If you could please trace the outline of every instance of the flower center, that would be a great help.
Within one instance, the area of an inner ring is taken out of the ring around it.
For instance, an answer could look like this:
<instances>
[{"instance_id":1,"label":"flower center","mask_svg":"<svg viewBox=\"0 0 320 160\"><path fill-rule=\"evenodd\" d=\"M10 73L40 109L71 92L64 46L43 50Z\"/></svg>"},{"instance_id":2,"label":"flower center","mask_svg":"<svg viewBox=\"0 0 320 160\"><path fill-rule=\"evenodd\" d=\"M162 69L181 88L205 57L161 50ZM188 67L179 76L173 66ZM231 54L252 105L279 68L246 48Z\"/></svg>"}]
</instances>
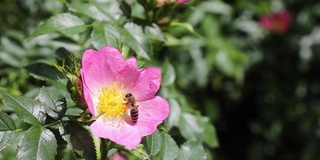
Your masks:
<instances>
[{"instance_id":1,"label":"flower center","mask_svg":"<svg viewBox=\"0 0 320 160\"><path fill-rule=\"evenodd\" d=\"M98 96L99 102L96 109L98 117L99 116L103 116L105 118L112 120L119 118L119 116L121 116L127 112L128 108L126 104L124 102L124 98L125 94L124 91L119 90L124 86L119 87L118 83L114 83L110 86L104 86L100 91L99 98Z\"/></svg>"}]
</instances>

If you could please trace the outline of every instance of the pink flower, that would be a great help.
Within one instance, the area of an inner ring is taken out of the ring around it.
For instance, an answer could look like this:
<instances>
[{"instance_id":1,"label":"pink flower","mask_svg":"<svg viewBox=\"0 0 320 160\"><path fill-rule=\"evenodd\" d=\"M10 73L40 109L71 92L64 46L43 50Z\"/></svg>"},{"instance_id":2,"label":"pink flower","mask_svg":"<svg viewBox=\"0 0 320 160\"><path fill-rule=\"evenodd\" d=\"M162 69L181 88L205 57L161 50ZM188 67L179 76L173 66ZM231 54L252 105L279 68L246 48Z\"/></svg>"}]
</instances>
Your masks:
<instances>
[{"instance_id":1,"label":"pink flower","mask_svg":"<svg viewBox=\"0 0 320 160\"><path fill-rule=\"evenodd\" d=\"M82 58L82 67L80 71L83 83L84 98L92 115L96 120L91 124L90 128L93 134L96 136L108 139L118 144L124 145L127 149L132 149L141 142L142 137L152 134L163 120L168 117L169 111L169 105L167 101L161 97L155 95L160 88L161 80L161 73L159 69L155 67L138 69L136 60L133 56L126 61L118 50L109 46L105 46L98 51L91 49L86 50ZM138 106L138 119L135 124L130 115L130 111L133 107L133 104ZM129 93L132 94L136 101L136 103L128 103L125 96Z\"/></svg>"},{"instance_id":2,"label":"pink flower","mask_svg":"<svg viewBox=\"0 0 320 160\"><path fill-rule=\"evenodd\" d=\"M127 160L122 156L121 155L121 154L117 152L114 153L107 157L108 160Z\"/></svg>"},{"instance_id":3,"label":"pink flower","mask_svg":"<svg viewBox=\"0 0 320 160\"><path fill-rule=\"evenodd\" d=\"M292 17L290 13L286 11L280 11L269 15L263 16L260 18L259 22L262 27L266 29L274 32L280 34L284 34L292 23Z\"/></svg>"}]
</instances>

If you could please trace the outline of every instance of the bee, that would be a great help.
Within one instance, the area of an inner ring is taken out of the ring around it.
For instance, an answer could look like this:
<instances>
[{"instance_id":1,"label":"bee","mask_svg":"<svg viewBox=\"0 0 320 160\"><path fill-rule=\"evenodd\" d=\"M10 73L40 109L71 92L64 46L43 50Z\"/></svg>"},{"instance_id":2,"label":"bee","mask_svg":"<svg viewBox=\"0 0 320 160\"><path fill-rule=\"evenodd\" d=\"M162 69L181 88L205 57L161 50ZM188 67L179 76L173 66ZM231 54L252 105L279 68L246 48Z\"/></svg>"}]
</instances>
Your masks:
<instances>
[{"instance_id":1,"label":"bee","mask_svg":"<svg viewBox=\"0 0 320 160\"><path fill-rule=\"evenodd\" d=\"M139 116L139 112L138 107L140 106L136 104L136 100L135 99L131 93L127 93L125 96L125 99L127 104L130 108L130 115L131 119L134 124L138 122L137 121Z\"/></svg>"}]
</instances>

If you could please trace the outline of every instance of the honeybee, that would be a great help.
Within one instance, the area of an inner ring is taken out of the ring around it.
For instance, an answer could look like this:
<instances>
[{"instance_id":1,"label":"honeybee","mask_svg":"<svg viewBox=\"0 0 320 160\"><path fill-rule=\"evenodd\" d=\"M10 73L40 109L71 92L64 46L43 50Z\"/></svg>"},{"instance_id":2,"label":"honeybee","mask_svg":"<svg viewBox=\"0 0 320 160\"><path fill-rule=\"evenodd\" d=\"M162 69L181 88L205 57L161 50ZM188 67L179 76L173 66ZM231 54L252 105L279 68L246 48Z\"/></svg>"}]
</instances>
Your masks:
<instances>
[{"instance_id":1,"label":"honeybee","mask_svg":"<svg viewBox=\"0 0 320 160\"><path fill-rule=\"evenodd\" d=\"M138 109L139 105L136 104L136 100L135 99L131 93L127 93L125 96L125 100L127 104L130 108L130 115L131 119L134 124L137 123L138 117L139 117L139 113Z\"/></svg>"}]
</instances>

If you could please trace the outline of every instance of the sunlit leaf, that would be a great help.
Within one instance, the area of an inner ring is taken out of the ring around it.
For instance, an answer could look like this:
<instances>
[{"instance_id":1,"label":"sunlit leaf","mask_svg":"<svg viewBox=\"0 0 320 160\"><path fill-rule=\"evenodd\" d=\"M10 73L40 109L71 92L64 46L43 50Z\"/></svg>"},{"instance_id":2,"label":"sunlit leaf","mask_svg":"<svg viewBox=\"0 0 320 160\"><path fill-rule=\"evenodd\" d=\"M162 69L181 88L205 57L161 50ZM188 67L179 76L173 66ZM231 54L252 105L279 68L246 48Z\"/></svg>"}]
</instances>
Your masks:
<instances>
[{"instance_id":1,"label":"sunlit leaf","mask_svg":"<svg viewBox=\"0 0 320 160\"><path fill-rule=\"evenodd\" d=\"M166 39L163 32L162 31L159 27L159 26L154 23L151 25L149 25L145 27L145 31L147 36L151 39L162 41L166 41Z\"/></svg>"},{"instance_id":2,"label":"sunlit leaf","mask_svg":"<svg viewBox=\"0 0 320 160\"><path fill-rule=\"evenodd\" d=\"M0 134L0 151L1 151L11 144L12 144L13 139L16 138L16 133L13 131L1 131Z\"/></svg>"},{"instance_id":3,"label":"sunlit leaf","mask_svg":"<svg viewBox=\"0 0 320 160\"><path fill-rule=\"evenodd\" d=\"M197 117L197 121L202 127L203 125L204 130L203 135L203 139L206 144L213 148L219 146L218 138L216 132L216 131L213 125L208 117L204 117L199 115Z\"/></svg>"},{"instance_id":4,"label":"sunlit leaf","mask_svg":"<svg viewBox=\"0 0 320 160\"><path fill-rule=\"evenodd\" d=\"M4 112L2 111L0 111L0 151L2 150L9 145L13 138L15 138L15 133L14 131L16 128L15 124L11 117Z\"/></svg>"},{"instance_id":5,"label":"sunlit leaf","mask_svg":"<svg viewBox=\"0 0 320 160\"><path fill-rule=\"evenodd\" d=\"M61 95L60 91L55 88L51 87L50 88L42 87L37 97L36 96L37 100L38 100L43 103L48 114L52 117L58 119L56 118L60 118L65 114L66 110L66 102L65 98Z\"/></svg>"},{"instance_id":6,"label":"sunlit leaf","mask_svg":"<svg viewBox=\"0 0 320 160\"><path fill-rule=\"evenodd\" d=\"M69 9L72 11L83 14L84 15L89 17L98 21L107 21L111 20L110 17L109 17L102 12L94 5L91 3L87 3L76 2L68 4Z\"/></svg>"},{"instance_id":7,"label":"sunlit leaf","mask_svg":"<svg viewBox=\"0 0 320 160\"><path fill-rule=\"evenodd\" d=\"M232 9L228 4L223 2L224 1L203 1L194 11L190 16L188 21L192 24L195 25L201 22L204 18L204 16L207 16L208 14L209 13L225 15L229 15L232 13Z\"/></svg>"},{"instance_id":8,"label":"sunlit leaf","mask_svg":"<svg viewBox=\"0 0 320 160\"><path fill-rule=\"evenodd\" d=\"M161 147L159 153L154 156L158 158L157 159L173 160L177 158L179 149L176 143L170 135L164 132L162 132L160 133L161 141Z\"/></svg>"},{"instance_id":9,"label":"sunlit leaf","mask_svg":"<svg viewBox=\"0 0 320 160\"><path fill-rule=\"evenodd\" d=\"M35 37L43 34L47 34L59 31L60 32L70 37L71 37L76 34L80 33L86 30L87 26L85 26L84 22L78 17L68 13L63 13L65 14L60 14L53 17L45 21L38 27L36 29L32 34L30 37L30 38L34 38Z\"/></svg>"},{"instance_id":10,"label":"sunlit leaf","mask_svg":"<svg viewBox=\"0 0 320 160\"><path fill-rule=\"evenodd\" d=\"M158 130L157 130L151 135L146 137L146 141L147 145L145 146L149 154L152 156L158 153L160 149L161 143L161 138Z\"/></svg>"},{"instance_id":11,"label":"sunlit leaf","mask_svg":"<svg viewBox=\"0 0 320 160\"><path fill-rule=\"evenodd\" d=\"M11 65L9 66L19 67L21 66L21 62L20 59L14 56L9 53L0 51L0 60L5 63Z\"/></svg>"},{"instance_id":12,"label":"sunlit leaf","mask_svg":"<svg viewBox=\"0 0 320 160\"><path fill-rule=\"evenodd\" d=\"M226 3L222 1L205 1L207 2L203 2L200 7L204 8L202 9L204 10L211 13L221 14L226 15L231 14L232 9L231 6L230 6Z\"/></svg>"},{"instance_id":13,"label":"sunlit leaf","mask_svg":"<svg viewBox=\"0 0 320 160\"><path fill-rule=\"evenodd\" d=\"M91 3L94 4L97 9L107 16L113 21L118 20L122 14L123 14L118 0L110 0L104 1L94 0L90 0Z\"/></svg>"},{"instance_id":14,"label":"sunlit leaf","mask_svg":"<svg viewBox=\"0 0 320 160\"><path fill-rule=\"evenodd\" d=\"M141 26L138 26L138 25L131 22L124 24L123 32L123 36L126 38L123 38L124 42L133 49L136 53L138 55L144 58L149 59L150 59L150 56L148 55L152 55L152 46L148 40L146 35L144 34Z\"/></svg>"},{"instance_id":15,"label":"sunlit leaf","mask_svg":"<svg viewBox=\"0 0 320 160\"><path fill-rule=\"evenodd\" d=\"M169 128L173 128L171 127L176 126L176 128L179 124L179 122L181 114L181 110L180 105L176 99L169 99L168 102L169 100L170 108L170 112L169 116L165 122L167 123L164 123L168 125L165 125Z\"/></svg>"},{"instance_id":16,"label":"sunlit leaf","mask_svg":"<svg viewBox=\"0 0 320 160\"><path fill-rule=\"evenodd\" d=\"M13 130L16 129L15 124L11 117L7 114L4 112L0 110L0 132L5 131Z\"/></svg>"},{"instance_id":17,"label":"sunlit leaf","mask_svg":"<svg viewBox=\"0 0 320 160\"><path fill-rule=\"evenodd\" d=\"M54 160L57 152L57 142L55 137L53 133L49 130L44 128L38 127L31 127L30 129L26 131L24 135L20 141L18 145L18 151L17 158L21 160L29 159L38 160L45 160L43 159L50 160Z\"/></svg>"},{"instance_id":18,"label":"sunlit leaf","mask_svg":"<svg viewBox=\"0 0 320 160\"><path fill-rule=\"evenodd\" d=\"M179 128L180 132L185 139L191 140L195 141L200 139L198 138L201 138L204 130L203 126L201 126L197 123L197 119L196 118L193 114L187 113L183 113L180 119Z\"/></svg>"},{"instance_id":19,"label":"sunlit leaf","mask_svg":"<svg viewBox=\"0 0 320 160\"><path fill-rule=\"evenodd\" d=\"M178 156L177 160L207 160L207 155L203 147L201 142L191 141L187 141L187 142L183 144L180 148L179 156Z\"/></svg>"},{"instance_id":20,"label":"sunlit leaf","mask_svg":"<svg viewBox=\"0 0 320 160\"><path fill-rule=\"evenodd\" d=\"M233 75L234 72L233 67L234 67L232 62L229 56L226 52L221 51L216 54L216 59L215 57L216 62L216 66L224 73L227 75Z\"/></svg>"},{"instance_id":21,"label":"sunlit leaf","mask_svg":"<svg viewBox=\"0 0 320 160\"><path fill-rule=\"evenodd\" d=\"M93 46L97 49L99 49L104 46L106 45L113 46L117 46L117 39L121 38L121 28L120 28L117 26L112 24L108 24L99 22L94 22L93 25L93 30L91 35L92 41Z\"/></svg>"},{"instance_id":22,"label":"sunlit leaf","mask_svg":"<svg viewBox=\"0 0 320 160\"><path fill-rule=\"evenodd\" d=\"M193 26L189 23L183 22L185 23L181 22L175 22L177 21L173 22L172 21L171 26L177 27L181 27L184 28L194 35L198 37L203 37L200 35L196 32L195 33Z\"/></svg>"},{"instance_id":23,"label":"sunlit leaf","mask_svg":"<svg viewBox=\"0 0 320 160\"><path fill-rule=\"evenodd\" d=\"M218 147L219 145L215 129L213 125L211 123L208 117L206 117L199 115L195 115L188 113L183 113L181 119L180 118L179 128L180 132L184 138L189 140L196 141L203 141L211 147Z\"/></svg>"},{"instance_id":24,"label":"sunlit leaf","mask_svg":"<svg viewBox=\"0 0 320 160\"><path fill-rule=\"evenodd\" d=\"M3 99L3 103L8 107L12 108L16 113L20 119L27 123L29 123L35 125L39 125L43 124L46 118L45 110L41 103L33 99L26 97L11 95L2 91L0 91L0 93Z\"/></svg>"},{"instance_id":25,"label":"sunlit leaf","mask_svg":"<svg viewBox=\"0 0 320 160\"><path fill-rule=\"evenodd\" d=\"M168 59L166 59L164 63L162 68L163 76L162 85L166 86L171 85L173 84L176 78L176 75L175 70L171 63L170 63Z\"/></svg>"},{"instance_id":26,"label":"sunlit leaf","mask_svg":"<svg viewBox=\"0 0 320 160\"><path fill-rule=\"evenodd\" d=\"M192 68L192 72L194 76L194 77L198 77L195 79L196 83L200 86L203 86L207 84L208 80L208 76L209 72L205 59L203 57L203 53L200 45L199 44L195 44L190 47L190 54L194 62L194 66ZM196 43L196 42L197 41L193 42Z\"/></svg>"},{"instance_id":27,"label":"sunlit leaf","mask_svg":"<svg viewBox=\"0 0 320 160\"><path fill-rule=\"evenodd\" d=\"M0 56L0 60L2 60L2 62L10 65L16 67L21 67L22 63L21 64L21 59L25 57L25 52L14 40L7 37L1 37L1 44L3 48L1 49Z\"/></svg>"}]
</instances>

